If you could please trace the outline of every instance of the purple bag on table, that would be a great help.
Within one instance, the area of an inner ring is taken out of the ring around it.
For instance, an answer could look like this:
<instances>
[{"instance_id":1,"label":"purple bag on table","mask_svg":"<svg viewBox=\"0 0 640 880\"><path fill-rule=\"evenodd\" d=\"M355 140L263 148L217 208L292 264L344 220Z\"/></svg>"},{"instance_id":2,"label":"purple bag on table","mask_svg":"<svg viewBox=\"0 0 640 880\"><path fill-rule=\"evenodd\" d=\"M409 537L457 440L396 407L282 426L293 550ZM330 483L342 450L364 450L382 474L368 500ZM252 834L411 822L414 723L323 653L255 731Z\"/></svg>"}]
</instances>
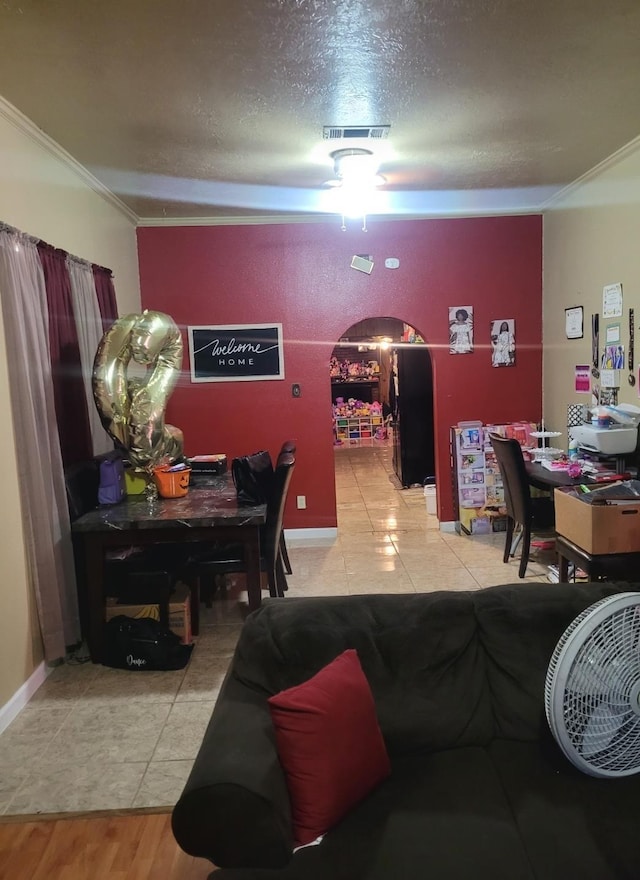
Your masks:
<instances>
[{"instance_id":1,"label":"purple bag on table","mask_svg":"<svg viewBox=\"0 0 640 880\"><path fill-rule=\"evenodd\" d=\"M125 497L126 492L125 487L124 466L122 458L116 453L102 459L99 468L100 475L98 493L98 502L101 504L115 504L121 502Z\"/></svg>"}]
</instances>

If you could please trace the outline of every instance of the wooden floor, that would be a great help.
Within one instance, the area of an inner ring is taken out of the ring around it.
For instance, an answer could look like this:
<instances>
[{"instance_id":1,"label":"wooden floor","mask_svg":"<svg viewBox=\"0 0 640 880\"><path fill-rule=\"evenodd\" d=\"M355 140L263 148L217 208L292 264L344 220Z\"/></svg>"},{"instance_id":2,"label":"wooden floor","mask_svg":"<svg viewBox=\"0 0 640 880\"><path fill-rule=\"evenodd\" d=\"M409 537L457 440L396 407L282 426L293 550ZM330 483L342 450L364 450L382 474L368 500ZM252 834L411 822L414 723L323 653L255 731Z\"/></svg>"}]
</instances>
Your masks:
<instances>
[{"instance_id":1,"label":"wooden floor","mask_svg":"<svg viewBox=\"0 0 640 880\"><path fill-rule=\"evenodd\" d=\"M180 850L172 835L169 813L131 813L125 815L116 812L89 816L45 818L26 821L14 817L0 822L0 880L108 880L206 880L214 868L207 860L192 858Z\"/></svg>"}]
</instances>

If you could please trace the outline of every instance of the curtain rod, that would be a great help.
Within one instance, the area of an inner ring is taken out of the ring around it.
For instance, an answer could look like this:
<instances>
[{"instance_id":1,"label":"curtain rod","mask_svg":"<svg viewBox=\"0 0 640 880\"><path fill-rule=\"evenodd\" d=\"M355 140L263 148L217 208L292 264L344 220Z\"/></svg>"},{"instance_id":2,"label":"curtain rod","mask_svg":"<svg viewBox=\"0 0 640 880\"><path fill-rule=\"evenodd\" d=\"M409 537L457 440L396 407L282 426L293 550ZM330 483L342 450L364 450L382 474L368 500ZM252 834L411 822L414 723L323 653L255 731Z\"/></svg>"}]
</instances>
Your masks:
<instances>
[{"instance_id":1,"label":"curtain rod","mask_svg":"<svg viewBox=\"0 0 640 880\"><path fill-rule=\"evenodd\" d=\"M101 266L87 259L76 256L61 248L57 248L45 241L28 233L22 231L0 220L0 232L7 232L25 238L33 244L41 244L54 250L59 250L66 254L67 259L80 264L94 267L101 271L108 272L113 278L113 273L110 268Z\"/></svg>"}]
</instances>

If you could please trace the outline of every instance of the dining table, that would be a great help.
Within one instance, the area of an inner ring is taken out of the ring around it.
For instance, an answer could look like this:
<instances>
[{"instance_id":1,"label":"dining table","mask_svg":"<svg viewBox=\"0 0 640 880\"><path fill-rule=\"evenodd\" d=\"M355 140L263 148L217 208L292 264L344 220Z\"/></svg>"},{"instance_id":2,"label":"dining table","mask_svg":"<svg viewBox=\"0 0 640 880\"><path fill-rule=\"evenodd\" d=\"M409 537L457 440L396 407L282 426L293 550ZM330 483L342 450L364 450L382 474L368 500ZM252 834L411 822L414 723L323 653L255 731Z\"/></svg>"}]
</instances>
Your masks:
<instances>
[{"instance_id":1,"label":"dining table","mask_svg":"<svg viewBox=\"0 0 640 880\"><path fill-rule=\"evenodd\" d=\"M72 523L72 534L83 550L87 613L87 641L91 659L95 663L103 663L105 644L105 554L113 548L168 543L199 542L206 545L222 539L225 543L238 543L243 546L249 610L256 610L261 602L260 549L260 529L266 523L267 503L251 505L239 502L229 473L216 476L199 476L185 496L174 498L156 498L144 495L130 495L120 503L100 506L84 514Z\"/></svg>"}]
</instances>

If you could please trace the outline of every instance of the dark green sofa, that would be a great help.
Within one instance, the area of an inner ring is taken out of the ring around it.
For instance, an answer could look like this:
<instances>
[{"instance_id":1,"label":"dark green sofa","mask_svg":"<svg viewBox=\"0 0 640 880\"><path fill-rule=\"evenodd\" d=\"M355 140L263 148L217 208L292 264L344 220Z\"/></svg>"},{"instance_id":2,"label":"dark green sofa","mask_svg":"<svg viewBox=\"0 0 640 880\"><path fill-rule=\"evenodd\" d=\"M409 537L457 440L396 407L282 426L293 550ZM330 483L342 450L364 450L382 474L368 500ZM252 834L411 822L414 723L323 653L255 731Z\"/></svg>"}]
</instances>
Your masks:
<instances>
[{"instance_id":1,"label":"dark green sofa","mask_svg":"<svg viewBox=\"0 0 640 880\"><path fill-rule=\"evenodd\" d=\"M557 585L520 583L471 592L270 600L248 618L189 781L173 813L173 831L181 847L222 867L215 880L419 880L568 880L638 880L640 876L640 776L604 781L580 773L564 758L549 732L544 713L544 682L548 662L561 633L580 611L603 596L633 587L608 584ZM266 697L305 680L350 646L356 648L373 693L380 723L392 764L392 775L327 834L321 844L292 853L289 797L276 750Z\"/></svg>"}]
</instances>

